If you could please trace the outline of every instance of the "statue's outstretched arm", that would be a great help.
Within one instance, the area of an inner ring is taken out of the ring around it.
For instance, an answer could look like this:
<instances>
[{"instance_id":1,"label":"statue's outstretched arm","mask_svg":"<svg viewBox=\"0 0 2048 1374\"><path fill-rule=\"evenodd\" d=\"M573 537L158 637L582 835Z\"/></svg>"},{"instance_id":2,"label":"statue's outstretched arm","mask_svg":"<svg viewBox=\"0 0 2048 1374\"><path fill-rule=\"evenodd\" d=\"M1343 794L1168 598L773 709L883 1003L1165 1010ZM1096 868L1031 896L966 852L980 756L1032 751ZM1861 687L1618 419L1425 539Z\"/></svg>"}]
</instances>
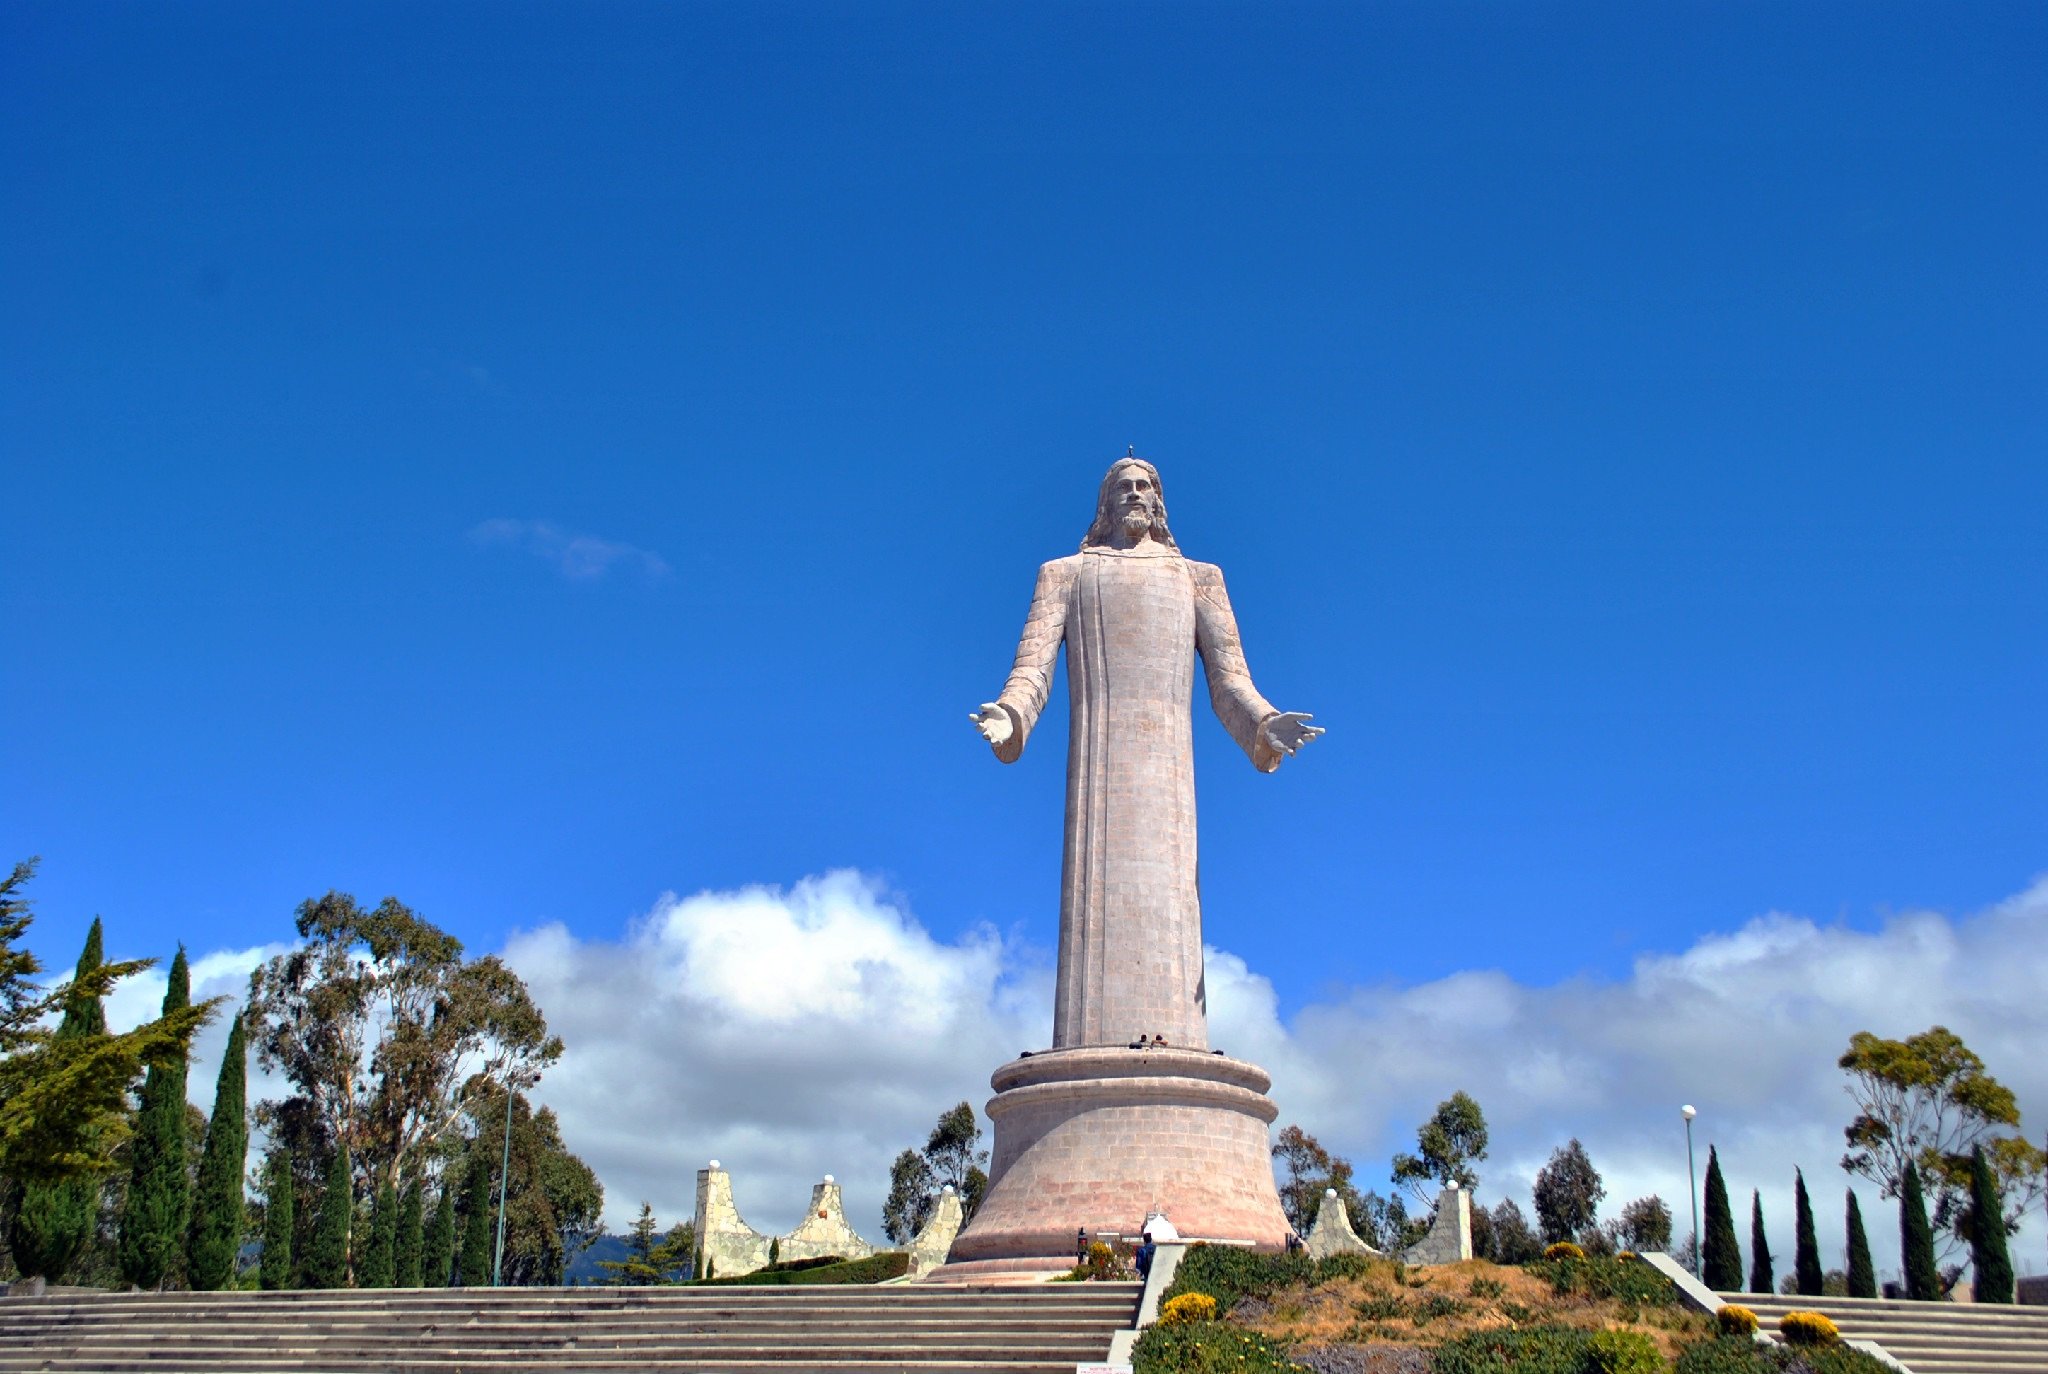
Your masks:
<instances>
[{"instance_id":1,"label":"statue's outstretched arm","mask_svg":"<svg viewBox=\"0 0 2048 1374\"><path fill-rule=\"evenodd\" d=\"M1047 700L1067 616L1071 578L1070 560L1058 560L1042 565L1012 670L997 701L984 704L973 718L1001 762L1008 763L1016 761Z\"/></svg>"},{"instance_id":2,"label":"statue's outstretched arm","mask_svg":"<svg viewBox=\"0 0 2048 1374\"><path fill-rule=\"evenodd\" d=\"M1207 564L1191 564L1196 586L1196 643L1208 680L1212 705L1220 721L1261 772L1275 772L1282 760L1324 732L1321 728L1307 724L1307 714L1277 711L1257 690L1250 676L1236 622L1219 569Z\"/></svg>"}]
</instances>

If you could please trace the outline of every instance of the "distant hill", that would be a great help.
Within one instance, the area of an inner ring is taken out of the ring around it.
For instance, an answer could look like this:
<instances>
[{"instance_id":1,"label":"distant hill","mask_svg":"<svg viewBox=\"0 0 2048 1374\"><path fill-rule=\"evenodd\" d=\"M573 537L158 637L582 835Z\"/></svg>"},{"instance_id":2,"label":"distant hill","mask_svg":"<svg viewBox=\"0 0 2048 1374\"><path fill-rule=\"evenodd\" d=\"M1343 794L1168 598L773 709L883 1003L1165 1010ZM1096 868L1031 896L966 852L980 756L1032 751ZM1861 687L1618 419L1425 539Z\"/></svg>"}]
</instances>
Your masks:
<instances>
[{"instance_id":1,"label":"distant hill","mask_svg":"<svg viewBox=\"0 0 2048 1374\"><path fill-rule=\"evenodd\" d=\"M564 1281L570 1286L600 1284L609 1277L610 1272L599 1267L601 1261L624 1262L629 1252L627 1237L606 1233L601 1235L579 1254L573 1257L566 1270Z\"/></svg>"}]
</instances>

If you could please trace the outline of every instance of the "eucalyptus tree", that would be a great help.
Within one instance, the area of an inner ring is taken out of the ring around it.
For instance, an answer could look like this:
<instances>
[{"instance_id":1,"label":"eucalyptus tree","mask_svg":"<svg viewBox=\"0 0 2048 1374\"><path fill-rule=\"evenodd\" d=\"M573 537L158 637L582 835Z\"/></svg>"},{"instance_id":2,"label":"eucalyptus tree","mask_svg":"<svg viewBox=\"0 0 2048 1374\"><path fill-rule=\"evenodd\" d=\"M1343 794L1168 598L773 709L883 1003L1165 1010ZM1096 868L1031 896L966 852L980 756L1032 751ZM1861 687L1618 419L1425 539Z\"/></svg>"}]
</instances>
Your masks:
<instances>
[{"instance_id":1,"label":"eucalyptus tree","mask_svg":"<svg viewBox=\"0 0 2048 1374\"><path fill-rule=\"evenodd\" d=\"M1396 1184L1407 1189L1426 1210L1434 1206L1438 1190L1452 1183L1470 1191L1479 1180L1475 1165L1486 1158L1489 1144L1488 1131L1480 1105L1469 1095L1460 1090L1441 1103L1417 1131L1417 1152L1399 1152L1392 1159L1391 1177Z\"/></svg>"},{"instance_id":2,"label":"eucalyptus tree","mask_svg":"<svg viewBox=\"0 0 2048 1374\"><path fill-rule=\"evenodd\" d=\"M1858 1113L1844 1132L1848 1148L1841 1167L1879 1184L1884 1198L1902 1197L1907 1167L1913 1167L1932 1210L1930 1220L1941 1257L1955 1256L1968 1242L1971 1222L1973 1152L1981 1147L2002 1196L2004 1229L2011 1234L2048 1191L2048 1154L2023 1136L2017 1096L1989 1073L1981 1058L1950 1030L1938 1025L1899 1041L1859 1031L1838 1061Z\"/></svg>"},{"instance_id":3,"label":"eucalyptus tree","mask_svg":"<svg viewBox=\"0 0 2048 1374\"><path fill-rule=\"evenodd\" d=\"M469 1101L482 1084L535 1080L563 1051L521 979L496 956L466 958L461 942L391 897L368 909L347 894L331 892L300 904L294 919L300 945L260 966L251 977L250 1022L259 1065L286 1078L294 1090L288 1098L262 1103L258 1120L308 1138L293 1141L300 1150L347 1146L371 1196L387 1184L398 1188L461 1131Z\"/></svg>"}]
</instances>

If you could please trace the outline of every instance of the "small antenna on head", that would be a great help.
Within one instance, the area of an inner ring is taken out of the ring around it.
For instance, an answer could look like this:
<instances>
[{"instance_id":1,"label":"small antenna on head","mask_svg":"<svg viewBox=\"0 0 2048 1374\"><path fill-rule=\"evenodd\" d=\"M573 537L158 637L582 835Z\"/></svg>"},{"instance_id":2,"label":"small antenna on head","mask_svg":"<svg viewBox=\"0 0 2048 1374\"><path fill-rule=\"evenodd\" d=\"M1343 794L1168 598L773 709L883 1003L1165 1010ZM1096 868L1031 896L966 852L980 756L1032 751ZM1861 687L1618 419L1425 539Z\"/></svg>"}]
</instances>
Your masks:
<instances>
[{"instance_id":1,"label":"small antenna on head","mask_svg":"<svg viewBox=\"0 0 2048 1374\"><path fill-rule=\"evenodd\" d=\"M1127 445L1127 457L1135 457L1135 449L1134 444Z\"/></svg>"}]
</instances>

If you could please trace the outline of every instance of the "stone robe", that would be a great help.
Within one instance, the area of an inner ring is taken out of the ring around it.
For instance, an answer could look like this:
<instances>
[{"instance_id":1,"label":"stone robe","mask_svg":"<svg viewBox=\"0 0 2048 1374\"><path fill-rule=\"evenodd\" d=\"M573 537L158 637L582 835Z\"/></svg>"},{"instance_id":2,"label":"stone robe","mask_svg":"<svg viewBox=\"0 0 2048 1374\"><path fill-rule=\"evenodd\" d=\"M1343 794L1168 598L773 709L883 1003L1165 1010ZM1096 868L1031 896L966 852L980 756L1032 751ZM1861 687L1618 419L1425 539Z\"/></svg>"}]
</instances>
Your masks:
<instances>
[{"instance_id":1,"label":"stone robe","mask_svg":"<svg viewBox=\"0 0 2048 1374\"><path fill-rule=\"evenodd\" d=\"M1277 712L1253 687L1220 570L1150 540L1129 551L1095 547L1043 565L1012 671L998 700L1016 728L996 753L1004 763L1017 760L1045 704L1059 647L1066 644L1071 715L1054 1048L1128 1044L1140 1037L1163 1036L1171 1046L1207 1049L1191 727L1195 657L1202 658L1212 707L1227 730L1262 772L1275 771L1284 755L1266 742L1259 727Z\"/></svg>"}]
</instances>

